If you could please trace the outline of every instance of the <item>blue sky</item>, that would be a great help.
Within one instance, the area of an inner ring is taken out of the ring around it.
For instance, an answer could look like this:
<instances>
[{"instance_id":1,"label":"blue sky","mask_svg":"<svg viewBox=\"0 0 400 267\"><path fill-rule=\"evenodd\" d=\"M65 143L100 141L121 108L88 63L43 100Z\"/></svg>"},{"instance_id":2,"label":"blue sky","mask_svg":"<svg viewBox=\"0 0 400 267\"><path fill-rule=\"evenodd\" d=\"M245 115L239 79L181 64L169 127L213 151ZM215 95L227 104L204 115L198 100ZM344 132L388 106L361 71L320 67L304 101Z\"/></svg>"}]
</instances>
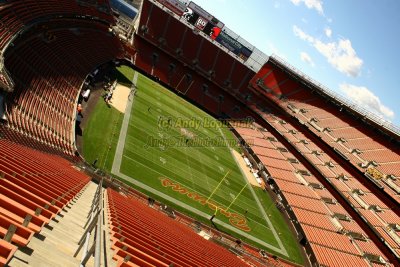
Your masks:
<instances>
[{"instance_id":1,"label":"blue sky","mask_svg":"<svg viewBox=\"0 0 400 267\"><path fill-rule=\"evenodd\" d=\"M399 70L400 58L400 1L396 0L242 0L196 0L195 2L224 23L225 25L268 55L276 54L303 72L332 90L399 126L400 122L400 74Z\"/></svg>"}]
</instances>

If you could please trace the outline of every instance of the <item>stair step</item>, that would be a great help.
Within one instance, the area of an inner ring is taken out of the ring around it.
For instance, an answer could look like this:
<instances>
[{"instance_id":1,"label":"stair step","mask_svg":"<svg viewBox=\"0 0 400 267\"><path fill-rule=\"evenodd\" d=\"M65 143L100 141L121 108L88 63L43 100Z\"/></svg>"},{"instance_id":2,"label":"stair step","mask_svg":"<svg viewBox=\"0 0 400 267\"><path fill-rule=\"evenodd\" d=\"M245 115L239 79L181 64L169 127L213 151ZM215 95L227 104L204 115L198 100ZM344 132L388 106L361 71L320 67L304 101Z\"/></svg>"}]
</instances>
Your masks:
<instances>
[{"instance_id":1,"label":"stair step","mask_svg":"<svg viewBox=\"0 0 400 267\"><path fill-rule=\"evenodd\" d=\"M14 267L36 266L39 267L78 267L81 257L81 251L77 257L72 257L78 247L78 243L84 232L84 226L87 219L86 217L89 211L97 188L97 184L90 182L88 186L84 188L84 190L75 203L71 203L69 208L67 208L58 215L45 228L44 226L39 234L34 235L27 247L19 249L9 263L9 266ZM93 258L91 258L86 265L88 267L93 266ZM107 257L112 256L112 249L107 249ZM108 262L107 266L115 266L114 261ZM109 231L106 227L102 230Z\"/></svg>"}]
</instances>

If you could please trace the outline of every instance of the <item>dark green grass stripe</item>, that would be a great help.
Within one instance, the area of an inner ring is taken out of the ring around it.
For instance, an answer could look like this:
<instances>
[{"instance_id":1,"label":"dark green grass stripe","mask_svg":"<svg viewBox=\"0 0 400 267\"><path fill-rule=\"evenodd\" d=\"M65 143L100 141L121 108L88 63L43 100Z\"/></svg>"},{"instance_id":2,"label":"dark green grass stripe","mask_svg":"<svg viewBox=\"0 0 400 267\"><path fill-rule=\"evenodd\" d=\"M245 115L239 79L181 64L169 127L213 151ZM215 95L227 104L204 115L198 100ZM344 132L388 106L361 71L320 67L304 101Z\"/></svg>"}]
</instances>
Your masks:
<instances>
[{"instance_id":1,"label":"dark green grass stripe","mask_svg":"<svg viewBox=\"0 0 400 267\"><path fill-rule=\"evenodd\" d=\"M229 184L223 182L211 199L227 207L238 193L246 182L229 149L224 145L216 147L190 147L173 145L162 149L158 146L146 146L150 136L154 138L169 138L175 141L191 139L182 134L182 128L190 132L197 138L220 138L224 135L228 140L235 139L227 127L193 128L187 126L161 127L158 123L160 119L171 117L173 124L180 119L185 121L194 120L202 121L207 120L217 122L203 111L195 107L178 96L143 76L139 75L137 84L138 92L133 104L120 170L123 173L161 192L190 205L194 208L210 215L214 212L209 208L191 200L187 197L162 186L159 179L160 176L165 176L196 192L208 197L229 169L230 171L227 180ZM250 234L274 246L279 246L267 225L250 191L247 187L233 205L230 211L245 215L252 230ZM268 195L259 188L254 188L263 208L279 235L292 260L302 264L301 256L296 242L283 218ZM120 69L121 74L125 71L129 74L123 82L131 81L133 76L125 69ZM229 224L228 219L217 213L217 218ZM194 217L205 222L207 221L188 211ZM105 144L100 135L96 142ZM182 211L180 207L172 203L168 204ZM92 124L93 128L100 125ZM241 150L236 147L231 147L234 149Z\"/></svg>"}]
</instances>

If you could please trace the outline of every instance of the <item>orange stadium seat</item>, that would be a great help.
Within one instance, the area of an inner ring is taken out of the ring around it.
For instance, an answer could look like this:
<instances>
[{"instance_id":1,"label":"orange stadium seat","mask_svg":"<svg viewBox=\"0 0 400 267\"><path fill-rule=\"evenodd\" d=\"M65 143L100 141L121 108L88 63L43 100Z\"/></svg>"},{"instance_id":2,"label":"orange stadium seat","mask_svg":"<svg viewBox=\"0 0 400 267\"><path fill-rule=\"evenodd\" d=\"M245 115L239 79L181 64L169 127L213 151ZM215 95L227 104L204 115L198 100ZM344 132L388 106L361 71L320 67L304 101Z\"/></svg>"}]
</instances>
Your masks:
<instances>
[{"instance_id":1,"label":"orange stadium seat","mask_svg":"<svg viewBox=\"0 0 400 267\"><path fill-rule=\"evenodd\" d=\"M6 81L7 75L16 85L5 94L4 101L6 120L0 122L0 238L0 266L6 266L18 248L28 247L43 229L75 201L92 179L87 174L74 167L75 163L85 163L77 152L75 136L76 107L81 88L88 74L101 65L116 59L130 61L136 69L218 118L240 119L251 116L256 122L250 128L232 124L234 134L248 144L243 151L250 156L266 174L267 190L282 207L283 214L292 221L298 241L303 245L312 266L384 266L376 264L376 258L384 261L386 266L395 266L391 259L400 259L400 235L398 229L400 210L400 152L398 134L337 99L273 56L258 70L214 41L206 38L196 28L185 24L152 0L143 0L134 32L127 43L115 30L117 17L107 0L75 1L41 0L2 0L0 4L0 49L6 75L0 77ZM151 208L131 195L146 199L145 195L128 188L125 195L109 188L104 195L111 249L117 266L127 267L148 266L290 266L294 264L269 256L262 258L256 249L245 243L239 256L216 244L205 240L188 227L194 220L183 215L175 220L156 209L158 204ZM208 230L219 235L224 235L213 229Z\"/></svg>"},{"instance_id":2,"label":"orange stadium seat","mask_svg":"<svg viewBox=\"0 0 400 267\"><path fill-rule=\"evenodd\" d=\"M6 266L6 265L17 250L17 247L3 240L0 240L0 266Z\"/></svg>"},{"instance_id":3,"label":"orange stadium seat","mask_svg":"<svg viewBox=\"0 0 400 267\"><path fill-rule=\"evenodd\" d=\"M89 181L89 177L75 170L70 167L70 162L59 157L42 153L14 143L4 140L0 140L0 174L2 178L0 186L0 214L2 218L15 221L21 225L25 223L27 216L32 217L27 222L26 227L35 232L39 232L43 226L49 222ZM26 240L30 239L25 234ZM25 231L22 227L20 231Z\"/></svg>"},{"instance_id":4,"label":"orange stadium seat","mask_svg":"<svg viewBox=\"0 0 400 267\"><path fill-rule=\"evenodd\" d=\"M169 266L173 263L176 266L185 266L189 264L199 266L215 265L222 266L246 266L241 260L221 247L206 241L182 224L178 223L159 212L148 207L134 199L123 196L112 190L108 189L107 191L111 224L110 224L115 250L115 258L120 261L128 255L130 256L128 261L141 266L152 266L155 264L158 266Z\"/></svg>"},{"instance_id":5,"label":"orange stadium seat","mask_svg":"<svg viewBox=\"0 0 400 267\"><path fill-rule=\"evenodd\" d=\"M270 173L288 203L293 211L297 221L299 221L308 241L312 247L319 248L321 247L328 248L336 253L345 253L351 262L361 262L363 254L359 254L359 247L353 244L347 236L338 231L353 232L367 236L357 223L352 220L350 215L339 205L333 205L325 203L322 198L336 199L330 194L323 193L325 190L312 189L304 184L295 174L295 170L306 169L301 163L291 163L287 161L278 160L278 158L283 159L288 155L293 156L278 148L285 147L281 142L268 140L272 145L257 146L257 144L251 148ZM261 132L256 128L240 128L236 127L235 130L239 133L249 136L258 136ZM346 191L351 191L345 183L333 176L332 181L338 190ZM334 225L332 221L333 214L339 213L345 215L352 221L344 221ZM315 161L317 168L331 168L322 163L328 160L333 161L330 157L324 154L320 154L326 159ZM303 179L309 183L320 183L313 176L303 175ZM383 257L382 253L374 243L370 242L367 244L372 245L374 253ZM319 250L314 250L317 258L321 261L329 261L329 259L322 259ZM313 154L308 149L308 153L303 152L304 157L318 157L318 155ZM378 198L371 194L374 203L379 204L384 208L383 203L377 203ZM285 135L292 134L285 131L280 131ZM284 124L285 128L290 129L290 125Z\"/></svg>"}]
</instances>

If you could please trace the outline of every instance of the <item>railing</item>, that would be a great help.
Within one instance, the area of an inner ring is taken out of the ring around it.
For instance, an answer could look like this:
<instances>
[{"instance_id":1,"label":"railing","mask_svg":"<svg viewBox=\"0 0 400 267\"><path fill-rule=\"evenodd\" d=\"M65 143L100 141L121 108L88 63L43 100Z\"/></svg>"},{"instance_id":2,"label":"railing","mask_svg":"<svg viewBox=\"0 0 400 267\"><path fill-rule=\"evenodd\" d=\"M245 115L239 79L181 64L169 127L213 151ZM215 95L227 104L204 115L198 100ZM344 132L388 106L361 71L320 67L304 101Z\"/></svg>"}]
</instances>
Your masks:
<instances>
[{"instance_id":1,"label":"railing","mask_svg":"<svg viewBox=\"0 0 400 267\"><path fill-rule=\"evenodd\" d=\"M239 58L233 53L223 46L214 40L209 39L205 34L200 31L198 33L235 58L251 69L256 72L271 58L275 60L293 72L299 77L310 83L324 93L334 99L351 109L359 113L375 123L399 136L400 136L400 127L395 125L389 121L386 120L382 117L377 115L347 99L339 94L335 93L327 87L316 81L274 54L269 57L267 55L225 26L223 29L228 32L230 36L252 50L251 56L245 61ZM179 20L192 30L195 30L194 26L189 24L186 20L182 18L170 11L169 14ZM150 0L155 4L165 10L170 10L157 1ZM189 0L182 0L183 3L188 4Z\"/></svg>"},{"instance_id":2,"label":"railing","mask_svg":"<svg viewBox=\"0 0 400 267\"><path fill-rule=\"evenodd\" d=\"M334 92L330 89L313 79L296 68L278 56L274 54L269 57L271 58L287 68L298 76L317 88L325 94L336 100L340 102L349 108L357 112L379 125L389 130L399 136L400 134L400 128L389 121L386 120L382 117L375 114L350 100L347 99L339 94Z\"/></svg>"},{"instance_id":3,"label":"railing","mask_svg":"<svg viewBox=\"0 0 400 267\"><path fill-rule=\"evenodd\" d=\"M78 243L79 246L74 255L75 258L83 247L83 251L80 263L80 267L84 267L89 259L93 254L94 258L94 267L100 267L101 257L101 230L103 210L103 192L102 188L103 184L103 178L99 182L90 210L87 217L88 219L84 227L86 229L84 233ZM92 244L89 249L89 244L92 238L91 237L92 232L95 228L95 235Z\"/></svg>"},{"instance_id":4,"label":"railing","mask_svg":"<svg viewBox=\"0 0 400 267\"><path fill-rule=\"evenodd\" d=\"M281 263L271 262L267 259L263 257L255 257L254 254L250 253L245 249L237 249L236 238L230 236L225 233L210 227L204 224L196 222L194 219L178 211L174 210L176 218L175 220L191 228L198 223L202 230L210 234L213 240L218 240L220 244L234 251L240 251L241 254L251 258L256 261L261 265L266 266L275 267ZM115 178L109 173L95 168L83 160L80 164L76 165L81 168L96 181L101 181L103 186L106 188L111 188L119 192L128 197L132 198L149 205L149 197L133 188L121 181ZM153 208L162 211L161 207L165 205L155 199L152 205ZM260 250L248 244L243 243L242 245L253 251L257 251ZM293 266L299 266L295 264L279 258L279 260ZM276 257L270 254L266 254L270 258L274 258Z\"/></svg>"}]
</instances>

